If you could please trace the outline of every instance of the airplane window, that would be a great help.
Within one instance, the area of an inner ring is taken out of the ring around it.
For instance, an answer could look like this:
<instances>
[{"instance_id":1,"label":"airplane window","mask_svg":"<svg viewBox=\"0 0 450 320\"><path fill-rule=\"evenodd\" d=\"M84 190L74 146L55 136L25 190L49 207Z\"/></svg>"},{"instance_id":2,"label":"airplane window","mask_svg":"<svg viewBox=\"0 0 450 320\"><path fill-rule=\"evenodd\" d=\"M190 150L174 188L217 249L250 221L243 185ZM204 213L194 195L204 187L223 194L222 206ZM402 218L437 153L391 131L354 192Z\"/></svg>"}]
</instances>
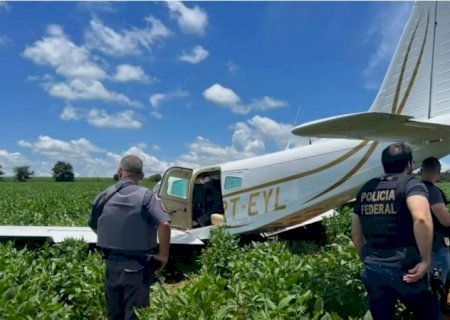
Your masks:
<instances>
[{"instance_id":1,"label":"airplane window","mask_svg":"<svg viewBox=\"0 0 450 320\"><path fill-rule=\"evenodd\" d=\"M181 178L177 177L169 177L167 187L167 195L179 198L186 199L187 199L188 184L188 180L186 179Z\"/></svg>"},{"instance_id":2,"label":"airplane window","mask_svg":"<svg viewBox=\"0 0 450 320\"><path fill-rule=\"evenodd\" d=\"M241 177L227 176L225 180L225 184L224 188L226 189L230 189L237 188L242 186L242 179Z\"/></svg>"}]
</instances>

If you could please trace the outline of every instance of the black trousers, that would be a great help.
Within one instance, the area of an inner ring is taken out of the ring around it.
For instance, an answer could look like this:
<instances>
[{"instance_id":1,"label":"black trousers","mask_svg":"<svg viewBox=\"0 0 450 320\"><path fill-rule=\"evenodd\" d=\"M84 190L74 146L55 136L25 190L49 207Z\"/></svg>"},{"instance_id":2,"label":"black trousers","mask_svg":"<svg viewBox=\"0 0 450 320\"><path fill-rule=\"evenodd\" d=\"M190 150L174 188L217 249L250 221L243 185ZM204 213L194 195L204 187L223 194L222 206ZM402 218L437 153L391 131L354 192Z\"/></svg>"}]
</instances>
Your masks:
<instances>
[{"instance_id":1,"label":"black trousers","mask_svg":"<svg viewBox=\"0 0 450 320\"><path fill-rule=\"evenodd\" d=\"M108 314L108 319L113 320L133 320L138 319L134 312L134 308L141 308L149 305L150 293L149 287L153 277L153 272L150 271L146 262L141 259L113 255L109 255L106 259L106 302Z\"/></svg>"}]
</instances>

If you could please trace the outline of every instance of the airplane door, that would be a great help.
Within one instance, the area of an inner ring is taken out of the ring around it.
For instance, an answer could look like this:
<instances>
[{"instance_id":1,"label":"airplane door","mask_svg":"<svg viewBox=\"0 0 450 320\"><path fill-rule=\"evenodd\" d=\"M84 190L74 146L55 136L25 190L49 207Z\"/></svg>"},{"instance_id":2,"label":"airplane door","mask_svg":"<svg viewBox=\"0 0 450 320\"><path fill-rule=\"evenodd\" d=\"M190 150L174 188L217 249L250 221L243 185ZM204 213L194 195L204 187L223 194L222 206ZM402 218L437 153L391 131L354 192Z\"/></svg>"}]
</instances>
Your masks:
<instances>
[{"instance_id":1,"label":"airplane door","mask_svg":"<svg viewBox=\"0 0 450 320\"><path fill-rule=\"evenodd\" d=\"M191 185L192 169L178 167L174 167L167 170L163 177L159 191L159 195L164 206L169 213L172 221L171 226L184 229L188 229L192 227L192 189Z\"/></svg>"}]
</instances>

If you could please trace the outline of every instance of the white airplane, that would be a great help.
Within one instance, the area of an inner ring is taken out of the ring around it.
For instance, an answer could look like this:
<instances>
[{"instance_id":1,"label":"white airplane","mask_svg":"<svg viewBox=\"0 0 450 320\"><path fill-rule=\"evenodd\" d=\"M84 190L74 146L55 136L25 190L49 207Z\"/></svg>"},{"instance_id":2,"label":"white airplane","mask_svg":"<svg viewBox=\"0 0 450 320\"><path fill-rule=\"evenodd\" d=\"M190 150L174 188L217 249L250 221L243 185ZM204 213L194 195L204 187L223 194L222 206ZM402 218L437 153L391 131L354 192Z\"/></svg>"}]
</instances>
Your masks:
<instances>
[{"instance_id":1,"label":"white airplane","mask_svg":"<svg viewBox=\"0 0 450 320\"><path fill-rule=\"evenodd\" d=\"M416 2L406 25L379 92L368 112L333 117L304 124L295 128L292 132L297 135L323 138L310 145L256 157L196 169L177 167L170 168L165 173L159 187L159 195L171 215L173 231L172 243L201 244L209 238L210 230L218 225L223 225L225 230L233 234L262 233L277 233L320 220L324 211L328 216L334 211L327 211L354 198L357 191L368 179L384 175L381 163L381 151L392 142L407 142L413 149L413 155L417 165L428 156L442 157L450 153L450 2ZM79 236L94 243L95 238L88 228L83 228L86 235ZM10 236L16 233L7 227L0 227L0 237L7 232Z\"/></svg>"}]
</instances>

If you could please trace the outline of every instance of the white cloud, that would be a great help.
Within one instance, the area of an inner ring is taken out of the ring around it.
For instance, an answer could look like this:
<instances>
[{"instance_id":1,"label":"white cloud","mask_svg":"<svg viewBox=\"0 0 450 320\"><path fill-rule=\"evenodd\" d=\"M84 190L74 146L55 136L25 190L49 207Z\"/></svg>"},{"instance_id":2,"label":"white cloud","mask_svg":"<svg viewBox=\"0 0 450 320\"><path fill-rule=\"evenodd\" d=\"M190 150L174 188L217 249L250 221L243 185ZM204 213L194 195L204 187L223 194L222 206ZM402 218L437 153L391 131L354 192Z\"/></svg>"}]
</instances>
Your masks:
<instances>
[{"instance_id":1,"label":"white cloud","mask_svg":"<svg viewBox=\"0 0 450 320\"><path fill-rule=\"evenodd\" d=\"M374 90L379 88L382 78L385 73L385 66L387 66L393 54L401 34L406 21L409 16L411 8L411 3L392 3L376 14L371 28L368 32L364 42L377 43L376 51L372 54L366 67L363 71L364 83L365 87L370 90Z\"/></svg>"},{"instance_id":2,"label":"white cloud","mask_svg":"<svg viewBox=\"0 0 450 320\"><path fill-rule=\"evenodd\" d=\"M162 113L155 110L151 112L151 115L157 119L159 119L159 120L164 118L163 114Z\"/></svg>"},{"instance_id":3,"label":"white cloud","mask_svg":"<svg viewBox=\"0 0 450 320\"><path fill-rule=\"evenodd\" d=\"M191 63L192 64L197 64L204 60L209 56L209 52L201 46L195 46L190 53L187 53L183 52L183 53L179 58L179 60Z\"/></svg>"},{"instance_id":4,"label":"white cloud","mask_svg":"<svg viewBox=\"0 0 450 320\"><path fill-rule=\"evenodd\" d=\"M150 82L152 79L148 76L145 73L143 69L139 66L135 66L127 64L123 64L116 67L116 73L113 78L113 79L120 82L138 81L141 82Z\"/></svg>"},{"instance_id":5,"label":"white cloud","mask_svg":"<svg viewBox=\"0 0 450 320\"><path fill-rule=\"evenodd\" d=\"M10 9L10 7L6 1L0 0L0 11L2 10L9 11Z\"/></svg>"},{"instance_id":6,"label":"white cloud","mask_svg":"<svg viewBox=\"0 0 450 320\"><path fill-rule=\"evenodd\" d=\"M144 170L147 174L162 173L169 167L173 165L195 167L217 164L229 161L251 157L286 148L287 142L290 140L292 146L300 146L308 143L308 139L293 136L290 132L294 126L278 122L270 118L256 115L244 122L238 122L231 126L232 137L228 145L219 145L204 137L198 137L188 145L188 151L174 160L169 161L157 158L146 151L147 148L157 151L161 148L153 141L149 141L148 148L146 143L138 143L134 144L126 150L117 152L106 150L83 138L66 141L46 136L39 136L38 140L33 142L21 140L17 144L32 150L34 154L43 157L37 161L28 161L21 153L11 153L0 149L0 163L6 163L10 166L29 165L40 175L50 175L52 166L57 160L70 161L78 175L85 176L102 176L111 177L116 172L119 161L124 155L133 154L142 158L144 162ZM113 118L109 114L106 118ZM6 157L9 162L4 161Z\"/></svg>"},{"instance_id":7,"label":"white cloud","mask_svg":"<svg viewBox=\"0 0 450 320\"><path fill-rule=\"evenodd\" d=\"M236 106L240 103L240 99L238 95L231 89L224 87L221 85L216 83L204 91L203 94L206 100L224 106Z\"/></svg>"},{"instance_id":8,"label":"white cloud","mask_svg":"<svg viewBox=\"0 0 450 320\"><path fill-rule=\"evenodd\" d=\"M277 122L272 119L265 117L257 116L253 117L245 122L239 122L230 127L233 131L231 144L227 146L221 146L214 143L203 137L197 137L195 141L189 145L189 152L179 158L176 162L177 165L196 167L206 165L212 165L221 163L260 155L269 152L281 150L286 148L289 142L292 147L302 146L308 144L309 140L305 138L296 137L291 134L292 125Z\"/></svg>"},{"instance_id":9,"label":"white cloud","mask_svg":"<svg viewBox=\"0 0 450 320\"><path fill-rule=\"evenodd\" d=\"M241 104L240 98L232 89L226 88L216 83L204 91L203 95L205 99L215 104L219 105L223 107L230 108L232 112L239 114L246 114L253 111L263 111L276 108L284 107L288 105L285 101L277 100L271 97L267 96L259 99L254 99L249 105Z\"/></svg>"},{"instance_id":10,"label":"white cloud","mask_svg":"<svg viewBox=\"0 0 450 320\"><path fill-rule=\"evenodd\" d=\"M163 102L170 100L183 98L188 96L190 92L178 89L177 90L166 92L168 93L157 93L150 96L149 100L151 104L154 108L158 108Z\"/></svg>"},{"instance_id":11,"label":"white cloud","mask_svg":"<svg viewBox=\"0 0 450 320\"><path fill-rule=\"evenodd\" d=\"M107 157L111 162L115 163L116 170L121 158L127 155L135 155L141 158L144 164L144 171L147 176L151 174L158 173L162 173L169 167L174 165L174 163L163 161L149 154L145 150L145 146L137 144L137 145L131 147L125 151L119 154L110 152L107 153Z\"/></svg>"},{"instance_id":12,"label":"white cloud","mask_svg":"<svg viewBox=\"0 0 450 320\"><path fill-rule=\"evenodd\" d=\"M75 108L69 105L65 107L60 115L60 119L67 121L73 120L74 121L80 120L84 115L83 111L81 109Z\"/></svg>"},{"instance_id":13,"label":"white cloud","mask_svg":"<svg viewBox=\"0 0 450 320\"><path fill-rule=\"evenodd\" d=\"M14 175L14 173L13 169L16 167L25 165L29 165L30 162L25 156L18 152L10 152L6 150L2 149L0 149L0 165L2 166L1 170L6 174L4 175L10 176Z\"/></svg>"},{"instance_id":14,"label":"white cloud","mask_svg":"<svg viewBox=\"0 0 450 320\"><path fill-rule=\"evenodd\" d=\"M138 107L142 106L139 102L131 100L129 98L122 94L107 90L100 81L94 80L89 80L75 79L66 83L64 82L48 82L44 84L44 87L48 92L52 96L70 100L102 100L108 102L114 102L131 106Z\"/></svg>"},{"instance_id":15,"label":"white cloud","mask_svg":"<svg viewBox=\"0 0 450 320\"><path fill-rule=\"evenodd\" d=\"M8 37L5 36L0 34L0 45L5 45L10 41Z\"/></svg>"},{"instance_id":16,"label":"white cloud","mask_svg":"<svg viewBox=\"0 0 450 320\"><path fill-rule=\"evenodd\" d=\"M21 140L20 145L31 149L35 155L42 156L39 160L30 161L19 153L11 153L5 150L0 150L0 162L3 166L4 171L8 174L15 167L21 165L29 165L35 172L37 176L50 176L52 167L57 160L67 161L71 163L77 176L94 177L112 177L117 170L121 158L126 155L133 154L142 158L144 163L144 171L147 175L157 173L162 173L170 166L175 165L173 163L160 160L146 152L147 145L144 143L138 143L125 150L118 153L106 150L95 145L87 139L82 138L75 140L66 141L52 138L47 136L39 136L38 140L33 142L29 142Z\"/></svg>"},{"instance_id":17,"label":"white cloud","mask_svg":"<svg viewBox=\"0 0 450 320\"><path fill-rule=\"evenodd\" d=\"M88 112L86 117L89 124L94 126L103 128L108 127L108 128L129 129L138 129L142 127L142 123L136 119L134 112L130 110L125 111L114 114L108 114L105 110L93 109Z\"/></svg>"},{"instance_id":18,"label":"white cloud","mask_svg":"<svg viewBox=\"0 0 450 320\"><path fill-rule=\"evenodd\" d=\"M167 4L173 18L177 19L179 26L183 33L189 34L204 35L208 22L208 16L206 11L196 5L192 8L187 7L180 1L168 1Z\"/></svg>"},{"instance_id":19,"label":"white cloud","mask_svg":"<svg viewBox=\"0 0 450 320\"><path fill-rule=\"evenodd\" d=\"M150 51L155 42L167 38L170 34L170 30L159 20L151 16L144 18L147 25L145 28L139 29L134 27L129 30L116 31L109 27L104 25L100 20L90 20L90 28L85 33L85 37L88 48L97 50L109 55L117 57L128 55L140 54L144 48Z\"/></svg>"},{"instance_id":20,"label":"white cloud","mask_svg":"<svg viewBox=\"0 0 450 320\"><path fill-rule=\"evenodd\" d=\"M90 156L93 153L103 152L103 150L92 143L88 140L83 138L76 140L65 141L57 139L52 138L48 136L39 135L38 141L34 142L30 142L21 140L20 143L21 146L31 148L33 152L44 155L54 157L69 157L79 159L83 159Z\"/></svg>"},{"instance_id":21,"label":"white cloud","mask_svg":"<svg viewBox=\"0 0 450 320\"><path fill-rule=\"evenodd\" d=\"M227 68L229 72L234 74L235 73L237 72L238 68L238 66L230 60L226 63Z\"/></svg>"},{"instance_id":22,"label":"white cloud","mask_svg":"<svg viewBox=\"0 0 450 320\"><path fill-rule=\"evenodd\" d=\"M47 36L42 39L37 41L31 46L27 47L23 53L24 57L40 65L49 65L55 68L56 73L68 78L73 78L97 80L105 78L106 74L102 68L91 60L91 56L87 48L78 46L69 40L60 26L56 25L50 25L47 29Z\"/></svg>"}]
</instances>

